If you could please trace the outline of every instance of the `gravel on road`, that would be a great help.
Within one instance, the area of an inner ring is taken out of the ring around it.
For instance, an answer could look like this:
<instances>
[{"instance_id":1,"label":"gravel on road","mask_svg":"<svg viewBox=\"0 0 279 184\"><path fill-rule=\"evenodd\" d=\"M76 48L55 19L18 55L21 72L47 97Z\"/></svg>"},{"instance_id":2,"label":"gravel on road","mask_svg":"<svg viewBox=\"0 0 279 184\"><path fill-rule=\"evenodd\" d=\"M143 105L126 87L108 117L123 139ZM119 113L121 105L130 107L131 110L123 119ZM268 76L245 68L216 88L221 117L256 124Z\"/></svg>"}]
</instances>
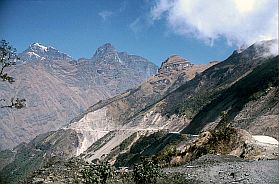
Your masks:
<instances>
[{"instance_id":1,"label":"gravel on road","mask_svg":"<svg viewBox=\"0 0 279 184\"><path fill-rule=\"evenodd\" d=\"M194 179L200 181L200 183L210 183L223 184L227 183L244 184L279 184L279 167L278 160L269 160L247 161L243 160L237 157L231 156L205 155L194 161L188 163L182 166L177 167L173 167L164 169L165 173L179 173L184 175L188 179Z\"/></svg>"}]
</instances>

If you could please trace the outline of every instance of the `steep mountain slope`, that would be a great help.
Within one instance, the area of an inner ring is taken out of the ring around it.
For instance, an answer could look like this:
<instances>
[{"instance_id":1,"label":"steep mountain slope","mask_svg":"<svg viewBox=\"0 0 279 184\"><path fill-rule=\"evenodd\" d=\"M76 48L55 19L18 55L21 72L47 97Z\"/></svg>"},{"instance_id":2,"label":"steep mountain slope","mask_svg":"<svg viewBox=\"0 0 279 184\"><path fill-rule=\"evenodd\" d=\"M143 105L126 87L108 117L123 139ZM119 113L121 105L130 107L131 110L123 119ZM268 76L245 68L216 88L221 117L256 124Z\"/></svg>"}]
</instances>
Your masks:
<instances>
[{"instance_id":1,"label":"steep mountain slope","mask_svg":"<svg viewBox=\"0 0 279 184\"><path fill-rule=\"evenodd\" d=\"M185 126L183 133L197 134L207 126L210 123L215 121L215 126L220 120L220 114L224 111L228 113L229 121L234 126L248 129L254 134L265 134L277 138L278 136L274 128L278 129L278 56L270 55L270 48L277 43L276 39L271 41L266 41L255 44L246 49L241 52L234 52L228 59L209 68L191 80L183 83L180 87L175 90L171 91L157 102L148 106L137 114L133 114L125 121L124 126L136 128L140 127L144 128L167 129L174 131L180 130L181 126ZM242 117L237 123L233 121L235 117ZM258 104L256 108L252 108L251 105ZM128 110L125 115L132 114ZM248 108L250 113L246 113Z\"/></svg>"},{"instance_id":2,"label":"steep mountain slope","mask_svg":"<svg viewBox=\"0 0 279 184\"><path fill-rule=\"evenodd\" d=\"M69 56L51 47L46 47L37 43L33 43L29 48L19 55L22 58L17 67L9 70L10 74L16 78L16 82L12 84L1 82L0 87L1 98L9 100L13 97L25 98L27 107L18 110L7 108L0 108L0 150L13 147L21 142L33 139L36 135L60 128L80 113L87 109L91 105L102 99L111 97L128 89L136 86L145 80L150 76L156 73L157 67L142 57L116 51L111 44L105 44L99 48L91 59L82 59L75 61ZM1 106L4 106L10 102L1 101Z\"/></svg>"},{"instance_id":3,"label":"steep mountain slope","mask_svg":"<svg viewBox=\"0 0 279 184\"><path fill-rule=\"evenodd\" d=\"M40 139L40 148L31 142L29 151L33 153L38 150L43 153L47 153L51 156L58 155L66 158L76 155L88 161L96 159L105 159L113 161L119 154L133 150L134 155L128 165L133 164L133 158L139 157L143 153L155 154L159 150L163 149L166 144L183 136L178 131L195 134L219 123L221 112L225 111L233 125L251 130L257 130L256 134L266 134L276 138L275 131L265 131L266 125L256 128L263 119L272 127L277 127L278 107L278 56L270 55L270 47L277 43L277 39L270 41L265 41L255 44L240 52L235 52L223 62L200 66L193 65L179 56L172 56L163 63L157 74L151 77L140 86L109 99L100 101L92 106L88 110L72 120L70 124L56 132L52 132ZM4 153L6 165L1 173L10 178L15 171L21 173L24 168L18 169L12 166L21 155L21 151L13 150L14 154ZM32 163L35 157L27 156L26 160ZM56 137L68 137L68 143ZM241 138L240 147L245 147L245 142ZM56 145L64 144L62 148L57 150ZM250 107L255 104L259 105L254 110ZM110 57L115 57L110 48ZM50 157L39 157L45 161ZM27 175L19 174L19 178ZM170 137L166 132L172 133ZM67 146L71 149L64 150ZM56 150L52 155L52 149ZM249 118L251 112L253 117ZM153 135L154 131L159 133Z\"/></svg>"},{"instance_id":4,"label":"steep mountain slope","mask_svg":"<svg viewBox=\"0 0 279 184\"><path fill-rule=\"evenodd\" d=\"M216 87L207 89L208 93L202 94L196 94L192 92L191 96L185 92L188 88L189 83L199 80L200 75L190 81L183 86L174 91L161 101L162 103L163 111L155 106L150 110L156 110L171 114L171 116L177 115L179 120L194 114L194 118L190 120L190 122L180 133L176 132L166 133L159 132L151 135L140 138L130 145L130 148L115 155L116 158L112 159L110 155L103 158L111 161L115 161L115 165L119 167L131 166L140 161L139 157L155 157L163 164L182 164L208 153L221 154L232 154L247 159L278 159L278 141L279 102L278 98L279 82L279 55L266 57L262 52L257 57L250 55L251 59L244 62L258 62L258 66L248 67L245 70L245 65L241 65L243 71L243 75L229 85L226 83L221 83L222 87L218 86L220 82ZM211 74L212 71L216 71L215 67L226 66L228 67L226 62L230 62L231 56L225 61L210 68L202 73L201 76L206 79L206 75ZM223 131L212 131L216 126L221 127L225 127L229 125L242 128L250 132L236 128L227 128ZM259 141L257 137L265 137L265 139L273 139L275 143L264 143ZM225 111L228 117L227 121L220 121L220 115ZM186 134L198 134L211 128L211 132L204 132L198 137L186 136ZM251 49L261 49L258 44L247 49L245 54ZM259 135L269 135L277 139L265 136L253 136L250 134ZM211 96L207 104L206 94ZM200 101L204 102L200 109L198 105ZM241 59L241 53L234 53ZM217 78L225 74L223 73L218 73ZM184 112L190 109L192 114ZM208 82L204 86L213 84ZM213 76L210 81L216 80ZM253 60L254 57L259 60ZM231 62L229 67L232 67ZM197 114L194 113L197 109Z\"/></svg>"},{"instance_id":5,"label":"steep mountain slope","mask_svg":"<svg viewBox=\"0 0 279 184\"><path fill-rule=\"evenodd\" d=\"M129 149L119 152L115 154L116 158L113 158L109 155L101 159L112 161L116 161L113 164L117 167L132 167L136 163L140 162L142 157L154 158L163 166L174 166L181 165L207 154L224 155L233 155L241 158L247 160L274 159L278 159L278 141L272 137L264 136L253 136L248 132L242 129L228 127L221 131L206 131L197 136L194 136L190 134L184 134L171 132L171 133L160 131L147 136L143 136L130 145ZM272 140L264 142L263 140Z\"/></svg>"},{"instance_id":6,"label":"steep mountain slope","mask_svg":"<svg viewBox=\"0 0 279 184\"><path fill-rule=\"evenodd\" d=\"M171 128L171 123L172 119L167 122L162 122L158 124L155 122L161 117L155 117L158 119L149 118L150 114L145 115L145 122L137 124L129 123L133 118L142 113L150 106L157 102L170 92L174 90L181 84L188 80L193 78L195 74L201 72L216 63L211 63L207 65L193 65L188 61L178 56L170 56L162 65L157 74L151 77L138 87L127 91L110 99L101 101L91 107L84 113L77 117L67 126L57 131L39 136L28 144L22 146L22 149L13 149L11 160L6 159L7 166L2 170L2 177L8 178L12 179L11 173L17 173L18 177L13 179L13 181L25 176L33 171L24 168L24 166L17 168L13 166L17 160L28 160L28 165L41 159L40 163L45 163L51 157L55 155L66 158L79 155L87 160L92 160L100 157L105 154L109 154L113 148L119 145L128 138L133 135L138 134L137 138L143 135L147 135L160 129L169 128L174 130L181 129L184 125L184 121ZM22 150L29 150L28 154L22 155ZM58 145L63 145L60 150ZM59 139L63 137L66 139Z\"/></svg>"},{"instance_id":7,"label":"steep mountain slope","mask_svg":"<svg viewBox=\"0 0 279 184\"><path fill-rule=\"evenodd\" d=\"M260 134L269 135L279 139L279 137L276 130L279 128L278 122L279 118L279 100L278 95L279 85L279 57L277 57L267 60L267 62L258 67L249 74L235 83L230 87L222 92L219 96L206 105L202 109L194 118L189 125L185 128L183 132L197 132L203 129L209 123L213 124L214 121L218 122L217 118L222 111L226 111L232 121L232 125L246 129L255 134Z\"/></svg>"},{"instance_id":8,"label":"steep mountain slope","mask_svg":"<svg viewBox=\"0 0 279 184\"><path fill-rule=\"evenodd\" d=\"M264 119L273 127L277 127L278 113L278 103L277 99L278 83L276 80L278 77L278 58L273 55L268 55L270 52L270 48L277 44L277 40L256 43L240 53L235 53L227 59L205 71L202 75L198 76L193 80L182 86L173 93L163 100L164 105L162 113L166 115L171 115L176 114L180 116L193 117L190 125L184 129L184 133L190 133L197 134L206 124L216 121L220 121L219 116L222 111L227 111L229 116L230 120L234 120L237 115L242 116L242 119L250 120L249 126L249 130L256 129L259 119ZM256 104L263 104L262 107L258 106L258 112L262 109L267 109L260 113L256 113L256 109L249 111L255 111L251 114L247 113L243 116L243 111L239 114L245 105L251 107L252 103ZM251 133L264 134L278 138L278 134L273 131L267 131L261 128L261 131ZM238 120L237 127L248 128L247 123ZM260 65L263 65L247 78L240 80L247 75ZM265 124L261 127L267 128ZM258 97L263 96L262 99Z\"/></svg>"},{"instance_id":9,"label":"steep mountain slope","mask_svg":"<svg viewBox=\"0 0 279 184\"><path fill-rule=\"evenodd\" d=\"M182 164L186 162L197 158L205 154L211 153L218 154L230 154L238 156L242 158L254 160L261 159L278 159L278 135L277 131L279 127L278 123L279 109L278 93L279 87L279 55L270 59L266 59L264 63L223 91L213 100L202 108L199 112L180 133L176 132L166 133L154 140L154 135L146 136L134 143L131 147L116 158L116 166L131 166L140 160L139 157L143 156L151 157L155 155L158 160L165 164ZM199 137L185 136L187 134L197 134L201 131L205 131ZM220 115L226 110L227 118L220 121ZM243 128L231 128L231 126ZM132 148L138 148L137 152ZM249 133L243 129L249 130ZM160 131L158 135L163 134ZM214 127L218 128L213 131ZM194 137L194 141L190 140ZM109 160L109 157L104 158ZM263 135L270 135L271 137ZM269 142L266 140L273 140ZM205 130L210 129L210 131Z\"/></svg>"},{"instance_id":10,"label":"steep mountain slope","mask_svg":"<svg viewBox=\"0 0 279 184\"><path fill-rule=\"evenodd\" d=\"M80 150L77 152L81 153L87 149L97 139L104 135L109 131L122 129L130 132L122 139L126 138L138 130L147 129L151 130L156 129L171 128L169 124L156 124L156 120L161 117L149 118L150 114L146 114L144 122L136 123L132 119L145 111L145 110L159 101L166 95L177 88L181 84L194 77L194 75L215 64L213 63L206 65L193 65L188 61L178 56L170 56L162 65L155 76L149 78L148 80L138 87L115 97L98 103L89 108L85 113L74 119L70 125L66 128L76 130L80 135ZM174 129L180 129L184 122L176 127L171 127ZM96 134L96 131L102 134Z\"/></svg>"}]
</instances>

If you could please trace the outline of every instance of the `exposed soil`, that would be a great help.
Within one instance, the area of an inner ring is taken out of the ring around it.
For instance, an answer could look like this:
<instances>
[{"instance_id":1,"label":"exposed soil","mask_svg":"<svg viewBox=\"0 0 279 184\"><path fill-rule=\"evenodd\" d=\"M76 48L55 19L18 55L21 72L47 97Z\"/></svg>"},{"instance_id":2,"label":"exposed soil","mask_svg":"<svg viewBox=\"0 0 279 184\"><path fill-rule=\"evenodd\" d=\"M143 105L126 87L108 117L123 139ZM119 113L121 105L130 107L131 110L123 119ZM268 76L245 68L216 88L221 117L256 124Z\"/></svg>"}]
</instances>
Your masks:
<instances>
[{"instance_id":1,"label":"exposed soil","mask_svg":"<svg viewBox=\"0 0 279 184\"><path fill-rule=\"evenodd\" d=\"M246 161L234 156L205 155L196 160L182 166L177 167L173 167L164 169L164 172L169 173L180 173L184 175L186 179L192 179L197 180L201 183L217 183L221 184L225 183L258 184L279 184L279 167L278 160L268 160L250 161Z\"/></svg>"}]
</instances>

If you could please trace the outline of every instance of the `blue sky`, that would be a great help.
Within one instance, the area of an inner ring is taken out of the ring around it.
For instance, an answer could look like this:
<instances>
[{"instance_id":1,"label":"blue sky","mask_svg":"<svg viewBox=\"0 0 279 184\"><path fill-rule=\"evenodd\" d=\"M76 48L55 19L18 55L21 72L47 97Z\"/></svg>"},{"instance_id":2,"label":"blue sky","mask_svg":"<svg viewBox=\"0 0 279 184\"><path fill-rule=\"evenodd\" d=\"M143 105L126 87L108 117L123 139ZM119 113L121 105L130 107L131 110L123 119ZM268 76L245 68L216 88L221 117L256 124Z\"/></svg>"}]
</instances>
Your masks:
<instances>
[{"instance_id":1,"label":"blue sky","mask_svg":"<svg viewBox=\"0 0 279 184\"><path fill-rule=\"evenodd\" d=\"M171 4L173 1L163 0L154 1L144 0L0 0L0 38L8 41L21 52L34 42L38 42L46 45L50 45L72 56L76 59L83 57L88 58L92 56L97 48L103 44L108 42L113 44L118 51L127 51L128 53L142 56L159 65L170 55L177 54L188 59L194 63L206 63L213 60L222 60L229 56L240 43L234 42L235 38L230 39L227 34L222 33L217 33L210 27L205 27L206 32L204 33L196 27L189 29L189 25L193 25L189 20L186 13L182 12L186 17L174 14L179 4ZM189 21L184 24L180 19L184 19ZM229 33L232 34L240 34L238 33Z\"/></svg>"}]
</instances>

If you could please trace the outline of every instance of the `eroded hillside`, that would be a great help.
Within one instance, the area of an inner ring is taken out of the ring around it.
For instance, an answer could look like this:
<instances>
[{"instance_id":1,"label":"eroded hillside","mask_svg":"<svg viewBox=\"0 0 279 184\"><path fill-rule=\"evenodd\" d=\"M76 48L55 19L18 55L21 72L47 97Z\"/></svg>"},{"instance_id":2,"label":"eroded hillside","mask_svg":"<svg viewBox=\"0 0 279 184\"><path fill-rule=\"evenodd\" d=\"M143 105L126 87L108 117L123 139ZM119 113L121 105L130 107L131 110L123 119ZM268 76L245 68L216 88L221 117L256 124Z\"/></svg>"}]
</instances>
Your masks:
<instances>
[{"instance_id":1,"label":"eroded hillside","mask_svg":"<svg viewBox=\"0 0 279 184\"><path fill-rule=\"evenodd\" d=\"M84 111L91 105L101 100L115 95L138 85L149 77L157 72L157 66L156 66L142 57L121 52L117 52L115 48L110 44L106 44L99 48L91 59L82 59L75 61L69 56L51 47L46 47L37 43L33 43L29 48L19 55L22 59L17 66L9 71L10 75L14 76L16 82L12 84L1 82L0 87L1 98L6 99L6 101L1 101L1 106L9 105L9 100L14 97L26 99L26 107L18 110L7 108L0 108L0 141L0 150L8 148L12 148L23 141L27 142L34 138L36 135L60 128L80 113ZM99 50L104 50L100 54Z\"/></svg>"},{"instance_id":2,"label":"eroded hillside","mask_svg":"<svg viewBox=\"0 0 279 184\"><path fill-rule=\"evenodd\" d=\"M242 158L251 159L273 159L278 157L278 141L272 138L276 143L275 145L259 141L263 137L251 135L247 130L259 135L267 135L277 138L276 132L272 130L278 127L277 121L278 117L278 66L279 60L278 56L270 55L270 46L276 44L276 40L257 43L239 52L235 51L232 55L222 62L205 65L194 65L179 56L170 56L161 66L157 74L151 77L139 86L107 100L100 101L72 120L70 124L57 131L51 132L41 137L37 145L32 141L26 145L29 149L26 159L31 163L35 162L37 157L32 157L30 152L38 152L45 156L38 156L45 163L55 155L65 159L73 156L89 162L96 159L107 160L119 167L124 166L130 166L139 161L140 156L144 156L161 158L169 164L174 163L182 164L209 153L218 154L232 154ZM27 174L23 172L24 167L19 169L14 166L16 160L20 158L22 151L14 149L12 153L4 153L6 166L2 170L3 175L11 178L11 173L16 172L23 173L17 179L25 178ZM203 133L198 137L194 135L207 130L209 131ZM241 131L238 127L246 129ZM27 171L31 173L36 169ZM96 53L102 53L101 49ZM223 115L226 114L225 122ZM113 55L110 50L109 55ZM60 150L59 145L63 145Z\"/></svg>"}]
</instances>

